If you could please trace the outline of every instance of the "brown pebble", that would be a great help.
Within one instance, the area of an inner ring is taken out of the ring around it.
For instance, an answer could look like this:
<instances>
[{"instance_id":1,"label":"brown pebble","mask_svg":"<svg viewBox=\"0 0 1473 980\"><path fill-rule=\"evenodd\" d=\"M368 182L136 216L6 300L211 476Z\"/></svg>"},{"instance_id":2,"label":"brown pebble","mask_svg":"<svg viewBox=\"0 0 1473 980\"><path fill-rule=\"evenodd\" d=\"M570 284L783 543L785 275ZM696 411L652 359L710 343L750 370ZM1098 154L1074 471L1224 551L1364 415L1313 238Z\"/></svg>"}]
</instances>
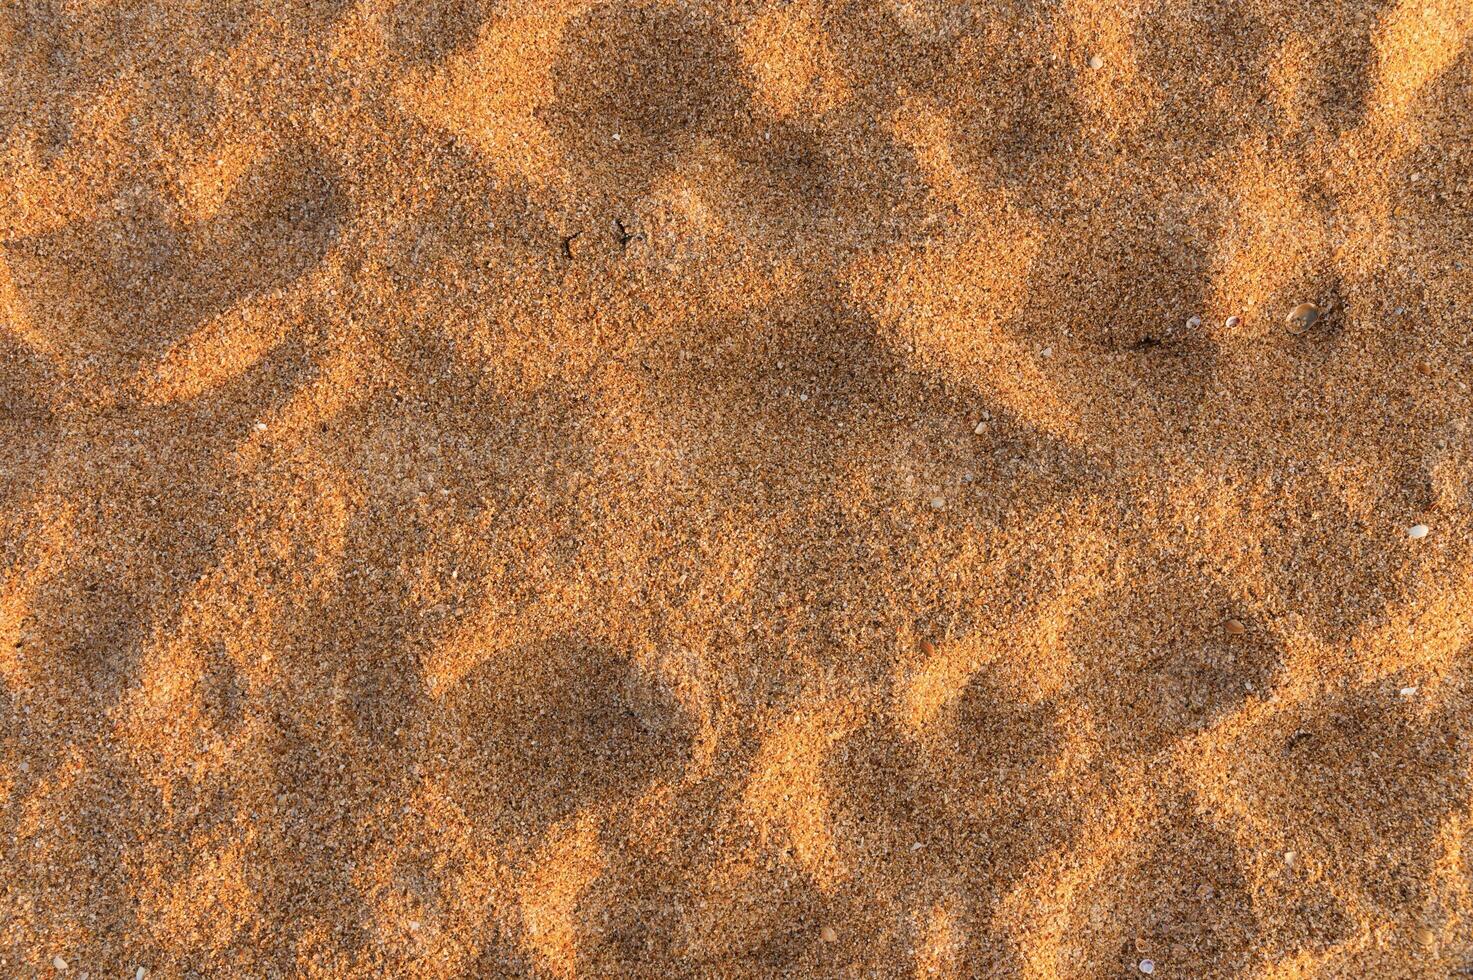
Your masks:
<instances>
[{"instance_id":1,"label":"brown pebble","mask_svg":"<svg viewBox=\"0 0 1473 980\"><path fill-rule=\"evenodd\" d=\"M935 656L936 652L936 646L928 639L922 639L919 644L919 648L922 654L928 658Z\"/></svg>"},{"instance_id":2,"label":"brown pebble","mask_svg":"<svg viewBox=\"0 0 1473 980\"><path fill-rule=\"evenodd\" d=\"M1247 631L1244 623L1237 619L1228 619L1224 625L1225 630L1229 635L1236 636L1242 635Z\"/></svg>"},{"instance_id":3,"label":"brown pebble","mask_svg":"<svg viewBox=\"0 0 1473 980\"><path fill-rule=\"evenodd\" d=\"M1286 318L1287 329L1290 333L1297 336L1306 333L1321 319L1323 312L1315 303L1306 302L1300 304L1293 309Z\"/></svg>"},{"instance_id":4,"label":"brown pebble","mask_svg":"<svg viewBox=\"0 0 1473 980\"><path fill-rule=\"evenodd\" d=\"M1437 939L1436 934L1432 929L1426 927L1422 927L1417 930L1416 935L1417 942L1424 947L1429 947L1435 944Z\"/></svg>"},{"instance_id":5,"label":"brown pebble","mask_svg":"<svg viewBox=\"0 0 1473 980\"><path fill-rule=\"evenodd\" d=\"M831 943L836 942L838 938L836 930L829 926L823 926L820 932L820 936L823 941L827 943Z\"/></svg>"}]
</instances>

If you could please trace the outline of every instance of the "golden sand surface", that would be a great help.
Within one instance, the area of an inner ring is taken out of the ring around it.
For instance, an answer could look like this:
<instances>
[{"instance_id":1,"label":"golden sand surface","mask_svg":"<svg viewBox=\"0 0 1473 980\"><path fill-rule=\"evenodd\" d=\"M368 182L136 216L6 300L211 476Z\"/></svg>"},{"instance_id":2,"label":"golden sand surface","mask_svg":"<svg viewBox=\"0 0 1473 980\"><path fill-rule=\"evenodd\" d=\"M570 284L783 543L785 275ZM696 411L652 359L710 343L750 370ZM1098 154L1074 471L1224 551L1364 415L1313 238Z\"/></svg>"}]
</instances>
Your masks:
<instances>
[{"instance_id":1,"label":"golden sand surface","mask_svg":"<svg viewBox=\"0 0 1473 980\"><path fill-rule=\"evenodd\" d=\"M1442 978L1473 970L1473 397L1473 4L1465 0L710 0L9 0L0 19L0 977L595 977Z\"/></svg>"}]
</instances>

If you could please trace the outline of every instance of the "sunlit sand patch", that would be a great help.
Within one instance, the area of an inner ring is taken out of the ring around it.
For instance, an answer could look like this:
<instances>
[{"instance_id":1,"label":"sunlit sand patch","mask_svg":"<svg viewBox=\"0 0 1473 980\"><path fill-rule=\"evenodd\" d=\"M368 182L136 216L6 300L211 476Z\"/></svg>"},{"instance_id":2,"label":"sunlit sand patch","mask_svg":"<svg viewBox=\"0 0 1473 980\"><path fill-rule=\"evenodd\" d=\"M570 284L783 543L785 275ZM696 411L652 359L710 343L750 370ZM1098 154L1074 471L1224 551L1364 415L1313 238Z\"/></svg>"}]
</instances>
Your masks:
<instances>
[{"instance_id":1,"label":"sunlit sand patch","mask_svg":"<svg viewBox=\"0 0 1473 980\"><path fill-rule=\"evenodd\" d=\"M177 186L181 215L187 221L199 222L212 218L217 214L237 183L262 153L259 144L249 141L232 143L228 142L203 149L199 158L182 166L177 178Z\"/></svg>"},{"instance_id":2,"label":"sunlit sand patch","mask_svg":"<svg viewBox=\"0 0 1473 980\"><path fill-rule=\"evenodd\" d=\"M562 4L517 15L510 13L489 23L473 48L433 73L414 73L398 84L397 97L407 109L432 124L459 135L478 149L499 175L544 190L561 171L555 140L537 116L537 109L553 100L552 70L559 53L563 28L574 12Z\"/></svg>"},{"instance_id":3,"label":"sunlit sand patch","mask_svg":"<svg viewBox=\"0 0 1473 980\"><path fill-rule=\"evenodd\" d=\"M1080 440L1077 412L1069 405L1051 375L1040 366L1040 358L1009 331L1011 320L1027 313L1028 277L1042 245L1041 230L1024 217L990 220L986 231L960 236L946 231L925 245L896 256L857 261L845 274L854 299L875 316L888 343L907 361L924 371L936 371L975 387L1031 423L1070 443ZM936 194L965 213L1009 213L1006 194L984 183L957 162L952 151L956 139L949 121L935 109L912 101L889 122L895 137L911 147Z\"/></svg>"},{"instance_id":4,"label":"sunlit sand patch","mask_svg":"<svg viewBox=\"0 0 1473 980\"><path fill-rule=\"evenodd\" d=\"M25 127L12 128L0 153L0 199L6 203L0 210L0 240L40 235L92 217L118 185L125 165L135 155L127 140L126 121L137 108L139 94L133 82L115 82L78 99L77 119L72 128L81 137L69 142L56 160L44 160Z\"/></svg>"},{"instance_id":5,"label":"sunlit sand patch","mask_svg":"<svg viewBox=\"0 0 1473 980\"><path fill-rule=\"evenodd\" d=\"M36 595L51 581L65 572L67 556L75 546L74 529L76 505L62 498L42 498L31 503L32 513L28 519L29 533L21 540L20 561L0 574L0 677L10 692L19 692L28 685L31 671L26 662L30 654L25 648L28 640L34 646L39 637L28 634L25 627Z\"/></svg>"},{"instance_id":6,"label":"sunlit sand patch","mask_svg":"<svg viewBox=\"0 0 1473 980\"><path fill-rule=\"evenodd\" d=\"M1306 104L1313 80L1319 69L1319 57L1310 40L1300 34L1293 34L1284 39L1271 64L1269 75L1270 90L1275 106L1286 127L1292 130L1302 130L1307 127L1309 106Z\"/></svg>"},{"instance_id":7,"label":"sunlit sand patch","mask_svg":"<svg viewBox=\"0 0 1473 980\"><path fill-rule=\"evenodd\" d=\"M141 909L156 934L172 941L186 936L190 945L199 951L220 950L233 945L260 915L260 899L249 883L253 861L244 844L236 839L198 848L192 855L161 855L157 861L144 861L139 871L147 885L135 890Z\"/></svg>"},{"instance_id":8,"label":"sunlit sand patch","mask_svg":"<svg viewBox=\"0 0 1473 980\"><path fill-rule=\"evenodd\" d=\"M821 891L833 892L850 873L832 833L829 809L830 799L821 773L832 746L863 723L859 707L848 703L828 703L801 710L781 723L764 738L743 795L744 806L759 829L759 846L766 847L785 841L792 845L795 859Z\"/></svg>"},{"instance_id":9,"label":"sunlit sand patch","mask_svg":"<svg viewBox=\"0 0 1473 980\"><path fill-rule=\"evenodd\" d=\"M476 668L492 660L504 651L520 645L526 640L521 633L521 617L488 603L462 619L455 633L437 645L432 653L425 657L424 678L425 689L433 697L441 697Z\"/></svg>"},{"instance_id":10,"label":"sunlit sand patch","mask_svg":"<svg viewBox=\"0 0 1473 980\"><path fill-rule=\"evenodd\" d=\"M53 367L65 370L69 366L67 353L64 345L58 343L48 331L36 325L27 309L4 254L4 249L0 246L0 330L18 339L24 346L47 360Z\"/></svg>"},{"instance_id":11,"label":"sunlit sand patch","mask_svg":"<svg viewBox=\"0 0 1473 980\"><path fill-rule=\"evenodd\" d=\"M958 919L960 902L953 897L935 903L926 911L918 929L920 940L917 945L915 975L918 979L936 977L961 977L962 958L965 942L965 931Z\"/></svg>"},{"instance_id":12,"label":"sunlit sand patch","mask_svg":"<svg viewBox=\"0 0 1473 980\"><path fill-rule=\"evenodd\" d=\"M754 78L753 97L756 102L778 119L796 117L811 120L841 105L848 95L848 87L821 22L822 11L813 0L800 0L796 3L769 6L746 24L742 34L741 47L746 69Z\"/></svg>"},{"instance_id":13,"label":"sunlit sand patch","mask_svg":"<svg viewBox=\"0 0 1473 980\"><path fill-rule=\"evenodd\" d=\"M728 219L729 209L721 206L714 196L721 192L723 181L711 179L723 170L734 172L735 163L717 141L708 138L697 141L687 152L687 166L668 171L650 188L649 201L650 208L666 216L662 232L677 239L687 248L702 252L731 238L733 231ZM704 173L709 169L716 170L716 175Z\"/></svg>"},{"instance_id":14,"label":"sunlit sand patch","mask_svg":"<svg viewBox=\"0 0 1473 980\"><path fill-rule=\"evenodd\" d=\"M1266 965L1253 975L1255 980L1301 980L1333 975L1326 972L1332 953L1300 951Z\"/></svg>"},{"instance_id":15,"label":"sunlit sand patch","mask_svg":"<svg viewBox=\"0 0 1473 980\"><path fill-rule=\"evenodd\" d=\"M1466 811L1452 813L1444 819L1437 835L1439 853L1433 865L1427 918L1437 922L1439 937L1449 948L1467 948L1473 924L1469 917L1473 914L1473 819Z\"/></svg>"},{"instance_id":16,"label":"sunlit sand patch","mask_svg":"<svg viewBox=\"0 0 1473 980\"><path fill-rule=\"evenodd\" d=\"M1076 444L1083 438L1076 413L1043 365L1046 360L1019 340L1007 329L1012 318L1024 312L1027 297L1026 280L1040 243L1026 226L1003 227L964 239L941 239L900 258L862 261L849 268L846 277L856 302L874 314L886 343L919 371L939 373L971 386L1021 418L1065 442Z\"/></svg>"},{"instance_id":17,"label":"sunlit sand patch","mask_svg":"<svg viewBox=\"0 0 1473 980\"><path fill-rule=\"evenodd\" d=\"M577 905L580 896L603 871L605 862L599 838L599 819L595 814L584 813L560 823L549 831L532 868L519 885L525 943L541 965L556 976L571 977L576 975L578 934Z\"/></svg>"},{"instance_id":18,"label":"sunlit sand patch","mask_svg":"<svg viewBox=\"0 0 1473 980\"><path fill-rule=\"evenodd\" d=\"M168 351L156 367L147 370L135 384L143 401L155 405L164 405L200 397L236 378L253 367L277 345L295 325L295 318L289 310L293 304L279 292L248 300L217 315Z\"/></svg>"},{"instance_id":19,"label":"sunlit sand patch","mask_svg":"<svg viewBox=\"0 0 1473 980\"><path fill-rule=\"evenodd\" d=\"M977 673L984 670L998 674L1006 690L1013 691L1021 701L1031 702L1051 696L1067 684L1069 656L1065 639L1078 609L1092 600L1106 583L1079 583L1038 604L1038 609L1011 622L983 624L973 636L934 644L934 654L897 678L897 710L902 723L916 736L924 737L928 728L961 696ZM1031 639L1023 649L1017 645L1016 637L1025 632Z\"/></svg>"},{"instance_id":20,"label":"sunlit sand patch","mask_svg":"<svg viewBox=\"0 0 1473 980\"><path fill-rule=\"evenodd\" d=\"M1320 216L1288 185L1275 176L1288 162L1263 158L1247 146L1234 157L1231 174L1223 175L1234 182L1232 198L1238 203L1217 244L1210 277L1213 293L1210 306L1244 316L1244 327L1221 338L1225 349L1232 350L1253 342L1264 335L1282 332L1285 312L1301 301L1325 298L1293 295L1286 292L1314 277L1326 263L1332 251Z\"/></svg>"},{"instance_id":21,"label":"sunlit sand patch","mask_svg":"<svg viewBox=\"0 0 1473 980\"><path fill-rule=\"evenodd\" d=\"M1141 12L1138 6L1111 0L1073 0L1060 6L1060 29L1052 47L1056 57L1073 66L1077 77L1076 96L1090 123L1117 138L1135 131L1150 119L1152 106L1160 101L1161 93L1151 79L1141 71L1136 61L1137 44L1133 35L1139 27Z\"/></svg>"},{"instance_id":22,"label":"sunlit sand patch","mask_svg":"<svg viewBox=\"0 0 1473 980\"><path fill-rule=\"evenodd\" d=\"M395 837L378 841L369 859L360 864L354 880L371 902L373 930L380 945L403 951L396 959L414 966L414 972L457 977L472 968L487 934L513 934L519 927L516 875L496 846L489 845L483 830L458 807L455 790L442 775L424 777L413 789L405 805L398 798L385 801L384 809L398 811L387 818L399 827ZM438 861L446 871L435 874Z\"/></svg>"},{"instance_id":23,"label":"sunlit sand patch","mask_svg":"<svg viewBox=\"0 0 1473 980\"><path fill-rule=\"evenodd\" d=\"M1351 645L1357 651L1354 674L1359 679L1367 682L1416 676L1425 696L1435 682L1456 677L1460 670L1466 670L1473 633L1473 566L1464 566L1449 580L1424 582L1395 606L1385 625L1363 631ZM1418 546L1415 542L1407 541L1410 547Z\"/></svg>"},{"instance_id":24,"label":"sunlit sand patch","mask_svg":"<svg viewBox=\"0 0 1473 980\"><path fill-rule=\"evenodd\" d=\"M953 122L944 109L927 100L913 98L903 101L889 121L888 127L898 141L910 148L927 181L939 198L970 214L988 207L1007 209L1008 196L998 189L996 175L989 172L976 174L957 160L955 150L958 140Z\"/></svg>"},{"instance_id":25,"label":"sunlit sand patch","mask_svg":"<svg viewBox=\"0 0 1473 980\"><path fill-rule=\"evenodd\" d=\"M1452 66L1467 49L1473 36L1473 8L1464 0L1402 0L1383 15L1375 36L1377 59L1371 115L1366 126L1375 130L1380 138L1379 145L1400 156L1421 144L1414 126L1407 125L1422 92Z\"/></svg>"},{"instance_id":26,"label":"sunlit sand patch","mask_svg":"<svg viewBox=\"0 0 1473 980\"><path fill-rule=\"evenodd\" d=\"M1150 819L1148 803L1140 796L1144 781L1136 772L1114 785L1110 803L1091 810L1088 821L1068 849L1048 852L998 904L994 922L1008 930L1020 950L1024 980L1045 980L1072 973L1071 953L1089 924L1087 904L1100 892L1099 883L1148 830Z\"/></svg>"}]
</instances>

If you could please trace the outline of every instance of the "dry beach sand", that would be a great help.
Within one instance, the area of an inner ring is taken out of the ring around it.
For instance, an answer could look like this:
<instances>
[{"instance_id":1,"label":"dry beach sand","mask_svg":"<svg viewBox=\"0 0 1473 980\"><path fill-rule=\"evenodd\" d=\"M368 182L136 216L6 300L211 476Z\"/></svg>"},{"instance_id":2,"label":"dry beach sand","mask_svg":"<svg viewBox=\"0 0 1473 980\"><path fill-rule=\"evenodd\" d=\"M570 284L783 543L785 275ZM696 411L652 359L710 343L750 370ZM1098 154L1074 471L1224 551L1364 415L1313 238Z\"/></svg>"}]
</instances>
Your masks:
<instances>
[{"instance_id":1,"label":"dry beach sand","mask_svg":"<svg viewBox=\"0 0 1473 980\"><path fill-rule=\"evenodd\" d=\"M1466 0L864 0L290 0L13 0L0 6L0 975L84 977L1450 977L1473 966L1473 5Z\"/></svg>"}]
</instances>

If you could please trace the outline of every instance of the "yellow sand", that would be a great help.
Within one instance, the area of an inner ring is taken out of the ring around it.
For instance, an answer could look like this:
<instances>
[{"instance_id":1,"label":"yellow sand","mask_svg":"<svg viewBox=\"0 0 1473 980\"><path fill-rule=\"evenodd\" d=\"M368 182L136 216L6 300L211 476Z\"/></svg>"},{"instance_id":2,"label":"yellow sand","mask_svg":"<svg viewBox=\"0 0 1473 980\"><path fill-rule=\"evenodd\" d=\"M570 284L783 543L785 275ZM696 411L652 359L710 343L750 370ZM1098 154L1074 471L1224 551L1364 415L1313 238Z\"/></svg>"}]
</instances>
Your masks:
<instances>
[{"instance_id":1,"label":"yellow sand","mask_svg":"<svg viewBox=\"0 0 1473 980\"><path fill-rule=\"evenodd\" d=\"M22 0L0 9L0 976L163 977L1107 977L1208 978L1447 977L1473 968L1473 377L1473 5L1466 0L865 0L626 0ZM1326 314L1301 337L1283 319L1305 301Z\"/></svg>"}]
</instances>

